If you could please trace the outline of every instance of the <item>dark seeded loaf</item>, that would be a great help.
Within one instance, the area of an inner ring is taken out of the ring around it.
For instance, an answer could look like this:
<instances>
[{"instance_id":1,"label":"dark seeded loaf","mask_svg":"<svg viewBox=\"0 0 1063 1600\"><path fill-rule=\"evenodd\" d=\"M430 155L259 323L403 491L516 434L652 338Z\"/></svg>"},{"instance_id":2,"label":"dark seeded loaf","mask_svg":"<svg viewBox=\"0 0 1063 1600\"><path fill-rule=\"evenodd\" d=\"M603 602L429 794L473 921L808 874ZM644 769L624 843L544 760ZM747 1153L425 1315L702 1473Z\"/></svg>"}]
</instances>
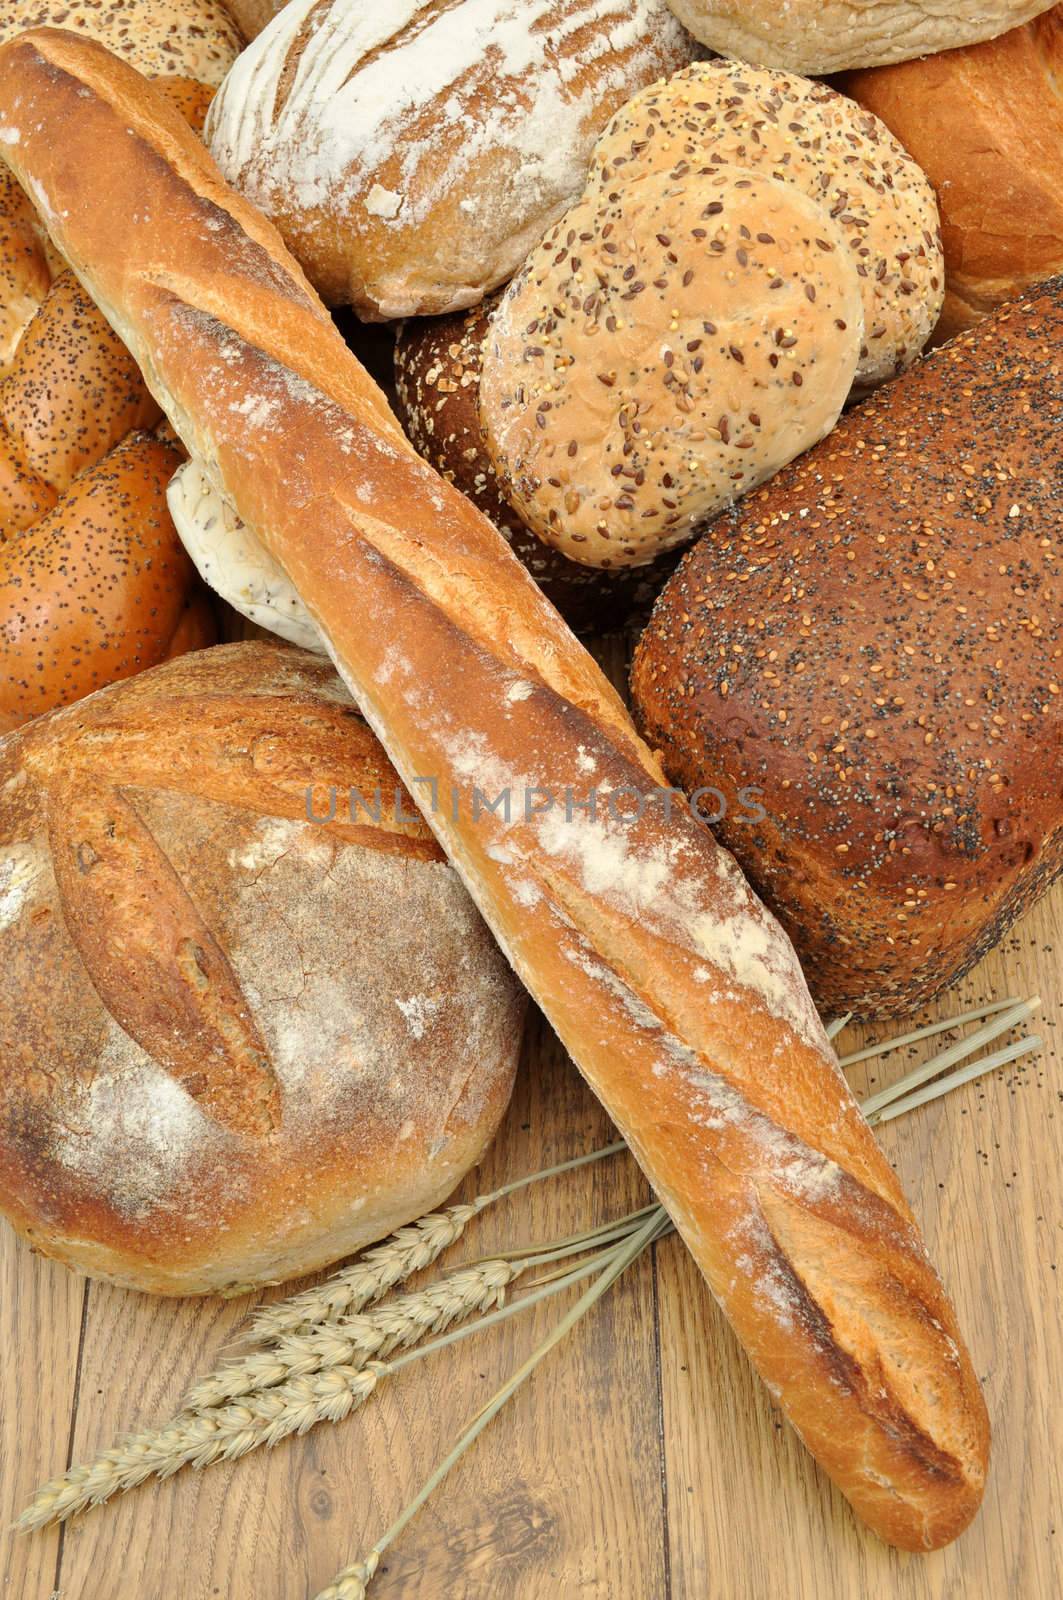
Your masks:
<instances>
[{"instance_id":1,"label":"dark seeded loaf","mask_svg":"<svg viewBox=\"0 0 1063 1600\"><path fill-rule=\"evenodd\" d=\"M949 345L849 415L829 438L715 523L664 590L637 654L632 683L641 727L681 785L760 786L767 818L757 826L726 818L716 831L792 936L821 1010L883 1016L909 1013L968 969L1051 882L1063 863L1063 677L1059 565L1063 504L1063 278L1054 278Z\"/></svg>"}]
</instances>

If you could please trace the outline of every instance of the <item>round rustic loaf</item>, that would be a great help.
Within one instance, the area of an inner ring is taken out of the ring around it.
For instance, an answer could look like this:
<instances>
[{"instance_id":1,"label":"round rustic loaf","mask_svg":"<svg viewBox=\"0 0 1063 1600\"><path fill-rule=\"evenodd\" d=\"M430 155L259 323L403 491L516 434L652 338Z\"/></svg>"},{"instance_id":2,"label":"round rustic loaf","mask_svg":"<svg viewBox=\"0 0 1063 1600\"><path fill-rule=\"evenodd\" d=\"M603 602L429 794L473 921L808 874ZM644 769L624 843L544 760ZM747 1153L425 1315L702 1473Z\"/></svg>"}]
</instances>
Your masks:
<instances>
[{"instance_id":1,"label":"round rustic loaf","mask_svg":"<svg viewBox=\"0 0 1063 1600\"><path fill-rule=\"evenodd\" d=\"M668 0L674 12L695 37L715 51L759 65L781 67L817 75L908 60L995 37L1048 9L1053 0L978 0L972 5L959 5L953 0L787 0L780 6L777 0Z\"/></svg>"},{"instance_id":2,"label":"round rustic loaf","mask_svg":"<svg viewBox=\"0 0 1063 1600\"><path fill-rule=\"evenodd\" d=\"M207 142L225 177L270 216L326 302L352 304L366 318L389 318L464 309L511 275L542 232L582 188L594 139L609 117L637 89L690 60L697 48L661 0L402 0L387 6L367 6L360 0L292 0L238 59L210 109Z\"/></svg>"},{"instance_id":3,"label":"round rustic loaf","mask_svg":"<svg viewBox=\"0 0 1063 1600\"><path fill-rule=\"evenodd\" d=\"M286 1278L325 1265L437 1205L481 1154L507 1104L519 1046L524 995L412 802L395 811L396 776L332 670L319 659L278 645L240 644L187 656L38 721L0 743L0 1209L33 1247L97 1277L162 1294L210 1293ZM347 806L350 785L366 804Z\"/></svg>"},{"instance_id":4,"label":"round rustic loaf","mask_svg":"<svg viewBox=\"0 0 1063 1600\"><path fill-rule=\"evenodd\" d=\"M547 544L532 531L502 493L481 425L479 395L484 340L498 295L463 313L402 323L395 346L396 406L405 430L420 453L491 519L554 605L577 632L602 631L620 627L633 616L645 614L678 558L667 553L646 566L608 569L583 565Z\"/></svg>"}]
</instances>

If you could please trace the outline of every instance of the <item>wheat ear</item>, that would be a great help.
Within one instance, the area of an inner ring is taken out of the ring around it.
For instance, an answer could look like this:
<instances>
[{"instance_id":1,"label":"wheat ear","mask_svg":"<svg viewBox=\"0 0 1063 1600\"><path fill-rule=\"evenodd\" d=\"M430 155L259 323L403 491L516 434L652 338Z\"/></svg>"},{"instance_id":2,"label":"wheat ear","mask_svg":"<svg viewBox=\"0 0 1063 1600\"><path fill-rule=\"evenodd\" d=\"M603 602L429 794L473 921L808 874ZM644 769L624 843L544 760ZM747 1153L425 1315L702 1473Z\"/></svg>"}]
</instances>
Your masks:
<instances>
[{"instance_id":1,"label":"wheat ear","mask_svg":"<svg viewBox=\"0 0 1063 1600\"><path fill-rule=\"evenodd\" d=\"M525 1187L603 1159L627 1148L623 1141L526 1176L472 1200L429 1215L401 1229L320 1284L276 1304L257 1310L243 1338L265 1344L348 1314L356 1314L383 1297L395 1286L429 1265L462 1236L469 1222L486 1208Z\"/></svg>"},{"instance_id":2,"label":"wheat ear","mask_svg":"<svg viewBox=\"0 0 1063 1600\"><path fill-rule=\"evenodd\" d=\"M366 1600L366 1590L378 1567L382 1553L401 1533L457 1462L525 1380L638 1256L671 1225L663 1210L656 1210L625 1240L612 1246L599 1274L577 1301L515 1373L480 1411L445 1459L435 1470L368 1555L347 1567L317 1596L315 1600Z\"/></svg>"},{"instance_id":3,"label":"wheat ear","mask_svg":"<svg viewBox=\"0 0 1063 1600\"><path fill-rule=\"evenodd\" d=\"M165 1479L187 1465L198 1469L222 1460L233 1460L261 1445L273 1446L292 1434L303 1434L320 1421L340 1421L371 1395L380 1379L461 1340L510 1318L544 1299L566 1291L610 1261L623 1243L599 1252L565 1272L548 1274L522 1297L385 1362L370 1360L361 1365L343 1363L249 1394L238 1401L199 1412L184 1412L162 1427L141 1432L41 1486L15 1524L20 1531L30 1531L70 1517L154 1476Z\"/></svg>"}]
</instances>

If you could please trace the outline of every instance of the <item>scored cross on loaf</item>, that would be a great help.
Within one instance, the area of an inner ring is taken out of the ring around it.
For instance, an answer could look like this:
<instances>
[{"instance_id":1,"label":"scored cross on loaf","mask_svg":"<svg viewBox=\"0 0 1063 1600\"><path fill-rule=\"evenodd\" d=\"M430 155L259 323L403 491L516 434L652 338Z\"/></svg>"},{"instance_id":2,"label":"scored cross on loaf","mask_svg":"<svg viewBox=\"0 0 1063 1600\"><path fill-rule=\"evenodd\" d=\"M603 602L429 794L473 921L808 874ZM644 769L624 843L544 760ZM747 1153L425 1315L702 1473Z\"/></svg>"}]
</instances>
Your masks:
<instances>
[{"instance_id":1,"label":"scored cross on loaf","mask_svg":"<svg viewBox=\"0 0 1063 1600\"><path fill-rule=\"evenodd\" d=\"M0 118L4 154L37 203L54 239L130 347L179 434L287 574L345 678L506 952L632 1147L772 1393L834 1481L882 1538L928 1550L956 1536L975 1513L982 1491L989 1438L984 1404L951 1309L902 1194L843 1080L788 941L709 833L682 805L659 806L660 769L608 684L485 518L413 453L379 392L346 348L271 226L225 186L205 151L147 83L97 47L42 30L0 50ZM476 808L474 789L513 796L512 815ZM572 803L524 809L527 793L569 789ZM629 821L610 813L606 797L624 788Z\"/></svg>"}]
</instances>

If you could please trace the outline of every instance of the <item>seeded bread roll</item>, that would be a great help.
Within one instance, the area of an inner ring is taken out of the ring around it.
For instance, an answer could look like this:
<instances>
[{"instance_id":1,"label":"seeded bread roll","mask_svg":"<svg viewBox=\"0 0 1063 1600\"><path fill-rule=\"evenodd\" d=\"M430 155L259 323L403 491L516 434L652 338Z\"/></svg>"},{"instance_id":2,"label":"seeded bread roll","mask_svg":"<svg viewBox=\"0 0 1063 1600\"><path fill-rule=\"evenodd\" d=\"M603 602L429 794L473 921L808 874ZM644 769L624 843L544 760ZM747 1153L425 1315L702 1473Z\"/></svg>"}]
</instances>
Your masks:
<instances>
[{"instance_id":1,"label":"seeded bread roll","mask_svg":"<svg viewBox=\"0 0 1063 1600\"><path fill-rule=\"evenodd\" d=\"M206 1294L286 1278L326 1265L437 1205L453 1188L490 1140L508 1099L520 1042L524 997L464 890L330 666L297 650L244 643L185 657L36 722L0 746L0 1210L37 1250L91 1275L161 1295Z\"/></svg>"},{"instance_id":2,"label":"seeded bread roll","mask_svg":"<svg viewBox=\"0 0 1063 1600\"><path fill-rule=\"evenodd\" d=\"M480 421L479 394L484 338L499 297L493 296L476 308L446 317L407 322L401 326L394 351L398 415L415 447L440 473L465 493L491 520L555 606L577 632L602 631L621 626L633 616L645 614L675 564L676 557L666 554L645 567L604 569L581 565L539 539L501 492Z\"/></svg>"},{"instance_id":3,"label":"seeded bread roll","mask_svg":"<svg viewBox=\"0 0 1063 1600\"><path fill-rule=\"evenodd\" d=\"M637 89L692 59L697 48L661 0L402 0L375 7L360 0L292 0L238 60L212 106L208 128L209 147L227 179L271 217L326 302L352 305L368 319L440 313L468 307L511 276L540 234L581 189L595 138L614 111Z\"/></svg>"},{"instance_id":4,"label":"seeded bread roll","mask_svg":"<svg viewBox=\"0 0 1063 1600\"><path fill-rule=\"evenodd\" d=\"M177 78L217 88L242 48L242 39L223 0L0 0L0 43L28 29L50 24L98 41L150 77L165 79Z\"/></svg>"},{"instance_id":5,"label":"seeded bread roll","mask_svg":"<svg viewBox=\"0 0 1063 1600\"><path fill-rule=\"evenodd\" d=\"M826 208L783 180L721 165L694 170L682 143L654 131L696 116L697 76L686 74L648 91L600 140L587 193L543 239L503 297L485 343L480 398L484 433L504 493L539 537L577 562L603 567L638 566L684 541L722 505L766 478L833 427L854 381L862 335L862 306L856 269Z\"/></svg>"},{"instance_id":6,"label":"seeded bread roll","mask_svg":"<svg viewBox=\"0 0 1063 1600\"><path fill-rule=\"evenodd\" d=\"M944 292L944 268L936 198L925 173L880 118L854 108L851 100L825 85L786 71L758 71L730 62L701 63L678 75L665 93L638 96L614 118L609 137L618 147L628 138L635 154L643 137L683 139L682 161L694 163L699 178L707 158L711 169L743 168L792 183L824 206L844 237L860 279L865 329L855 387L866 391L906 370L922 351L938 319ZM637 177L640 163L635 158L626 170ZM613 181L625 170L614 168Z\"/></svg>"},{"instance_id":7,"label":"seeded bread roll","mask_svg":"<svg viewBox=\"0 0 1063 1600\"><path fill-rule=\"evenodd\" d=\"M791 934L823 1014L908 1017L963 974L1050 884L1063 864L1063 592L1057 568L1063 508L1063 278L1056 278L939 350L846 417L830 438L709 529L663 592L636 655L632 685L639 721L673 780L685 788L758 786L766 816L756 827L723 819L716 831Z\"/></svg>"},{"instance_id":8,"label":"seeded bread roll","mask_svg":"<svg viewBox=\"0 0 1063 1600\"><path fill-rule=\"evenodd\" d=\"M1063 4L993 41L899 65L847 75L841 87L890 127L924 169L936 192L941 212L946 274L946 303L934 337L940 341L975 324L996 306L1063 268L1063 184L1059 175L1063 154Z\"/></svg>"},{"instance_id":9,"label":"seeded bread roll","mask_svg":"<svg viewBox=\"0 0 1063 1600\"><path fill-rule=\"evenodd\" d=\"M995 37L1048 9L1051 0L974 0L962 5L953 0L785 0L781 6L777 0L668 0L673 10L694 36L715 51L763 66L781 67L817 75L908 60Z\"/></svg>"}]
</instances>

